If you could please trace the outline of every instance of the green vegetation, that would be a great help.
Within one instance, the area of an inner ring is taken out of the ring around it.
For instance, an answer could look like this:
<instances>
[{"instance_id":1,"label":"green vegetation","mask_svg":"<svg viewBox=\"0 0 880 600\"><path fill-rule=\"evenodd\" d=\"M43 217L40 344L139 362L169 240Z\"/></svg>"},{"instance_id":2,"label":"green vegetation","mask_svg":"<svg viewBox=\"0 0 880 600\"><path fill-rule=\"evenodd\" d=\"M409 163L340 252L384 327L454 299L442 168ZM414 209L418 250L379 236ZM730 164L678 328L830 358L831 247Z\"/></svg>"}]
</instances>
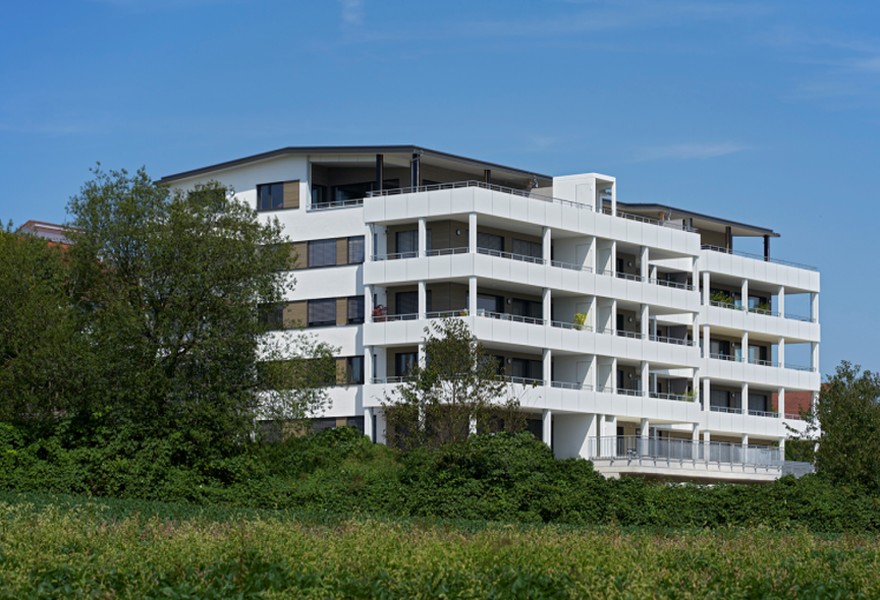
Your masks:
<instances>
[{"instance_id":1,"label":"green vegetation","mask_svg":"<svg viewBox=\"0 0 880 600\"><path fill-rule=\"evenodd\" d=\"M294 594L298 598L650 598L876 598L880 593L880 542L876 536L817 537L800 530L781 534L766 529L705 531L679 531L510 525L486 522L338 517L273 513L186 511L172 505L0 495L0 598L286 598Z\"/></svg>"}]
</instances>

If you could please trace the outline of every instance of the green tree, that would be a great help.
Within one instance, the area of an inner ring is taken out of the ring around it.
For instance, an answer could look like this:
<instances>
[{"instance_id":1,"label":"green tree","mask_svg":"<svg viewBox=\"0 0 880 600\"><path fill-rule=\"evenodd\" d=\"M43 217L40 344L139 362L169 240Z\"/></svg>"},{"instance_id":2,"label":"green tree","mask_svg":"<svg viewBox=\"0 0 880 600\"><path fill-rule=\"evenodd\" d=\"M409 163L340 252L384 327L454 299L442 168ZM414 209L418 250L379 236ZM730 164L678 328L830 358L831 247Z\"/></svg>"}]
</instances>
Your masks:
<instances>
[{"instance_id":1,"label":"green tree","mask_svg":"<svg viewBox=\"0 0 880 600\"><path fill-rule=\"evenodd\" d=\"M75 297L87 319L89 341L100 352L104 390L94 411L115 424L134 428L147 438L181 432L192 447L204 452L220 451L247 438L257 419L301 419L325 407L326 395L315 382L326 381L334 371L333 348L289 331L271 332L258 307L279 304L295 283L289 272L291 257L288 242L277 219L265 221L254 210L233 197L232 190L213 182L185 192L154 183L142 169L132 176L125 170L105 172L99 168L68 205L74 228L70 256ZM295 366L309 363L307 371Z\"/></svg>"},{"instance_id":2,"label":"green tree","mask_svg":"<svg viewBox=\"0 0 880 600\"><path fill-rule=\"evenodd\" d=\"M808 427L804 439L814 438L818 443L815 453L815 462L818 473L837 483L861 485L877 489L880 485L880 374L862 370L847 361L842 361L831 378L823 384L818 400L806 416Z\"/></svg>"},{"instance_id":3,"label":"green tree","mask_svg":"<svg viewBox=\"0 0 880 600\"><path fill-rule=\"evenodd\" d=\"M45 239L13 232L11 223L5 230L0 227L0 421L29 427L51 425L78 403L81 398L90 395L93 352L82 335L83 323L72 300L68 257L63 245L48 243Z\"/></svg>"},{"instance_id":4,"label":"green tree","mask_svg":"<svg viewBox=\"0 0 880 600\"><path fill-rule=\"evenodd\" d=\"M418 447L461 443L466 441L473 425L478 431L485 432L504 430L515 433L524 427L523 415L518 411L520 403L511 393L500 372L496 357L488 354L462 319L444 318L425 328L425 365L411 365L405 380L382 400L390 443L409 450Z\"/></svg>"}]
</instances>

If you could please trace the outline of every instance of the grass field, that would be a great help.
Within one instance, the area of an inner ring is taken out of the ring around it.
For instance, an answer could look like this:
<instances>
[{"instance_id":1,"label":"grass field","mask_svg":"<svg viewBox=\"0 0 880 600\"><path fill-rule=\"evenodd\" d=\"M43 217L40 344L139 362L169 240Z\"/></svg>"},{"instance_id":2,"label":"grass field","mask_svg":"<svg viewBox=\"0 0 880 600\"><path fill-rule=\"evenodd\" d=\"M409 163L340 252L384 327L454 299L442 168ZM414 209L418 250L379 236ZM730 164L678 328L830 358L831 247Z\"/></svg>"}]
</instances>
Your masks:
<instances>
[{"instance_id":1,"label":"grass field","mask_svg":"<svg viewBox=\"0 0 880 600\"><path fill-rule=\"evenodd\" d=\"M397 519L210 508L147 502L0 493L0 594L4 598L700 598L880 598L880 542L875 535L819 536L800 531L777 533L762 528L678 531L507 525L488 522Z\"/></svg>"}]
</instances>

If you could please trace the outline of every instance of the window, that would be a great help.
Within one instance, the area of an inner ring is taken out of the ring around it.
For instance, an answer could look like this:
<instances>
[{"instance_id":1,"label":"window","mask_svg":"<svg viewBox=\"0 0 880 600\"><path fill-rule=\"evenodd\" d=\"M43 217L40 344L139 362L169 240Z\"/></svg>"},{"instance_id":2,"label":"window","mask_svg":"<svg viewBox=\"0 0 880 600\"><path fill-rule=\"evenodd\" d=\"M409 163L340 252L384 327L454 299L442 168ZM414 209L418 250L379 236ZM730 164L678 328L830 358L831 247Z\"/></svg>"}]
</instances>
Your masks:
<instances>
[{"instance_id":1,"label":"window","mask_svg":"<svg viewBox=\"0 0 880 600\"><path fill-rule=\"evenodd\" d=\"M334 266L337 264L336 255L336 249L337 245L335 239L317 240L308 242L308 268L317 267Z\"/></svg>"},{"instance_id":2,"label":"window","mask_svg":"<svg viewBox=\"0 0 880 600\"><path fill-rule=\"evenodd\" d=\"M364 383L364 356L355 356L353 357L348 357L346 362L347 374L347 384L360 385Z\"/></svg>"},{"instance_id":3,"label":"window","mask_svg":"<svg viewBox=\"0 0 880 600\"><path fill-rule=\"evenodd\" d=\"M502 296L498 296L486 294L478 294L477 301L477 307L478 313L493 312L499 313L503 312L504 300ZM466 305L470 307L469 293L466 297Z\"/></svg>"},{"instance_id":4,"label":"window","mask_svg":"<svg viewBox=\"0 0 880 600\"><path fill-rule=\"evenodd\" d=\"M330 298L332 299L308 300L308 326L313 327L332 325L336 325L336 298Z\"/></svg>"},{"instance_id":5,"label":"window","mask_svg":"<svg viewBox=\"0 0 880 600\"><path fill-rule=\"evenodd\" d=\"M350 324L359 324L364 322L364 298L361 296L357 297L350 297L347 301L347 322Z\"/></svg>"},{"instance_id":6,"label":"window","mask_svg":"<svg viewBox=\"0 0 880 600\"><path fill-rule=\"evenodd\" d=\"M313 184L311 187L311 199L312 205L322 204L327 202L327 190L326 186Z\"/></svg>"},{"instance_id":7,"label":"window","mask_svg":"<svg viewBox=\"0 0 880 600\"><path fill-rule=\"evenodd\" d=\"M509 366L510 370L509 376L540 380L543 379L543 361L513 358Z\"/></svg>"},{"instance_id":8,"label":"window","mask_svg":"<svg viewBox=\"0 0 880 600\"><path fill-rule=\"evenodd\" d=\"M532 301L515 298L511 300L511 314L521 316L536 318L543 318L543 306L541 302Z\"/></svg>"},{"instance_id":9,"label":"window","mask_svg":"<svg viewBox=\"0 0 880 600\"><path fill-rule=\"evenodd\" d=\"M261 305L259 308L259 314L258 319L260 323L267 325L267 328L271 330L276 330L283 329L283 320L284 304L278 304L276 305Z\"/></svg>"},{"instance_id":10,"label":"window","mask_svg":"<svg viewBox=\"0 0 880 600\"><path fill-rule=\"evenodd\" d=\"M515 254L537 258L543 258L543 244L517 239L512 239L512 248L513 254Z\"/></svg>"},{"instance_id":11,"label":"window","mask_svg":"<svg viewBox=\"0 0 880 600\"><path fill-rule=\"evenodd\" d=\"M396 232L396 252L401 255L401 258L412 258L417 257L418 247L418 231L415 230Z\"/></svg>"},{"instance_id":12,"label":"window","mask_svg":"<svg viewBox=\"0 0 880 600\"><path fill-rule=\"evenodd\" d=\"M397 292L395 295L395 314L400 315L413 315L418 312L418 292L412 291L408 292Z\"/></svg>"},{"instance_id":13,"label":"window","mask_svg":"<svg viewBox=\"0 0 880 600\"><path fill-rule=\"evenodd\" d=\"M258 197L258 210L262 211L269 210L276 210L284 208L284 183L274 183L272 184L257 185Z\"/></svg>"},{"instance_id":14,"label":"window","mask_svg":"<svg viewBox=\"0 0 880 600\"><path fill-rule=\"evenodd\" d=\"M504 248L504 240L503 236L479 232L477 233L477 245L479 249L484 249L492 251L503 252Z\"/></svg>"},{"instance_id":15,"label":"window","mask_svg":"<svg viewBox=\"0 0 880 600\"><path fill-rule=\"evenodd\" d=\"M411 368L417 364L417 352L409 352L405 353L395 353L395 376L402 377L407 375Z\"/></svg>"},{"instance_id":16,"label":"window","mask_svg":"<svg viewBox=\"0 0 880 600\"><path fill-rule=\"evenodd\" d=\"M348 238L348 264L359 264L364 262L364 244L365 240L364 236L359 236L357 237L352 237Z\"/></svg>"}]
</instances>

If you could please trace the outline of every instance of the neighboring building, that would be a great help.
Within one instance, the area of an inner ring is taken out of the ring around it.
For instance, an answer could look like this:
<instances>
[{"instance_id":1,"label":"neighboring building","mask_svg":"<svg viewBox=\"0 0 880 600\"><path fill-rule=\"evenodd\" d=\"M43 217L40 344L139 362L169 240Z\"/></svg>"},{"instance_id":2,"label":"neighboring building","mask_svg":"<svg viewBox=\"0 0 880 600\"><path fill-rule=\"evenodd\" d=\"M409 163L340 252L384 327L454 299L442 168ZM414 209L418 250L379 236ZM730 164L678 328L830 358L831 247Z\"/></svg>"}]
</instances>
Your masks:
<instances>
[{"instance_id":1,"label":"neighboring building","mask_svg":"<svg viewBox=\"0 0 880 600\"><path fill-rule=\"evenodd\" d=\"M787 423L802 428L800 421L787 418L786 391L814 395L819 391L818 272L813 268L769 257L769 243L774 231L664 205L617 202L616 178L594 173L554 177L411 146L288 148L166 177L161 181L184 190L211 178L233 187L238 198L283 223L300 256L296 288L276 318L302 322L339 348L354 386L331 390L333 406L319 421L320 427L354 423L376 442L385 441L380 399L420 357L425 326L444 315L465 320L490 353L499 357L531 420L531 429L561 457L591 458L597 470L610 476L633 475L671 479L766 481L779 476ZM740 236L763 238L763 256L734 252L733 239ZM810 364L790 365L784 351L793 344L809 345ZM796 317L785 310L794 295L808 298L809 314ZM587 315L583 328L575 324L578 313Z\"/></svg>"},{"instance_id":2,"label":"neighboring building","mask_svg":"<svg viewBox=\"0 0 880 600\"><path fill-rule=\"evenodd\" d=\"M68 228L62 225L33 220L29 220L16 230L17 233L29 234L49 240L50 243L56 243L65 246L69 246L70 242L67 236L67 232Z\"/></svg>"}]
</instances>

